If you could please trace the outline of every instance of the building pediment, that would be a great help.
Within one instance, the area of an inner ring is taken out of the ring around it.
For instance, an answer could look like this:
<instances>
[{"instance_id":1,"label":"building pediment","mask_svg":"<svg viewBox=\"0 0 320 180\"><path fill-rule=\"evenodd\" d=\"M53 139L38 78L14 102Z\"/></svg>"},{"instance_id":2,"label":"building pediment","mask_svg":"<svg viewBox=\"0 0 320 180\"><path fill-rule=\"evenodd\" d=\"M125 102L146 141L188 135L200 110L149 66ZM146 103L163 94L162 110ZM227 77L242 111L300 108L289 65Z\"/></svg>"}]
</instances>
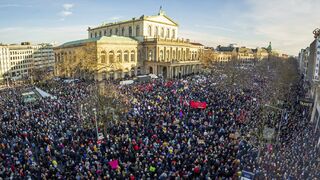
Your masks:
<instances>
[{"instance_id":1,"label":"building pediment","mask_svg":"<svg viewBox=\"0 0 320 180\"><path fill-rule=\"evenodd\" d=\"M159 15L155 16L145 16L144 19L148 21L158 22L168 24L174 26L178 26L178 24L172 20L172 19L165 15Z\"/></svg>"}]
</instances>

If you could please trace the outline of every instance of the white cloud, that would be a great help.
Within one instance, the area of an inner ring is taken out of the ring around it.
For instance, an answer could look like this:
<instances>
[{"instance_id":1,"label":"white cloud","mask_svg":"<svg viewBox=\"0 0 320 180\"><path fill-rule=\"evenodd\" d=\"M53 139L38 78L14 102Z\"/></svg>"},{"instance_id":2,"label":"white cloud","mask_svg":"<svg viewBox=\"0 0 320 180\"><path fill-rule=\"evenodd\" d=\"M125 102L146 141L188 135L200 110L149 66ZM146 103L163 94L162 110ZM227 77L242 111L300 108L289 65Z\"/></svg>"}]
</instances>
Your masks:
<instances>
[{"instance_id":1,"label":"white cloud","mask_svg":"<svg viewBox=\"0 0 320 180\"><path fill-rule=\"evenodd\" d=\"M64 17L71 15L72 15L72 12L70 11L62 11L61 10L60 15Z\"/></svg>"},{"instance_id":2,"label":"white cloud","mask_svg":"<svg viewBox=\"0 0 320 180\"><path fill-rule=\"evenodd\" d=\"M201 43L206 46L214 46L214 47L220 44L228 44L233 43L233 42L232 38L226 36L222 36L211 33L206 33L197 31L183 30L179 30L179 38L190 38L190 41L193 42L197 42Z\"/></svg>"},{"instance_id":3,"label":"white cloud","mask_svg":"<svg viewBox=\"0 0 320 180\"><path fill-rule=\"evenodd\" d=\"M87 38L87 33L85 30L90 25L83 25L79 26L72 26L50 27L16 27L0 28L0 36L1 42L6 43L19 43L25 41L30 41L33 43L40 43L44 42L53 43L51 42L63 43L68 41Z\"/></svg>"},{"instance_id":4,"label":"white cloud","mask_svg":"<svg viewBox=\"0 0 320 180\"><path fill-rule=\"evenodd\" d=\"M266 40L271 41L273 45L276 49L280 49L290 54L294 55L298 53L299 49L304 48L310 44L313 39L312 31L320 25L320 14L317 13L320 6L320 1L316 0L287 0L283 1L275 0L249 0L245 1L251 6L252 11L248 12L245 16L253 21L251 22L247 22L253 25L253 33L258 36L263 36Z\"/></svg>"},{"instance_id":5,"label":"white cloud","mask_svg":"<svg viewBox=\"0 0 320 180\"><path fill-rule=\"evenodd\" d=\"M66 10L69 10L74 7L74 4L63 4L63 8Z\"/></svg>"},{"instance_id":6,"label":"white cloud","mask_svg":"<svg viewBox=\"0 0 320 180\"><path fill-rule=\"evenodd\" d=\"M74 4L64 4L62 5L63 9L59 14L62 18L59 20L63 20L62 21L66 19L64 18L73 14L72 9L74 6Z\"/></svg>"},{"instance_id":7,"label":"white cloud","mask_svg":"<svg viewBox=\"0 0 320 180\"><path fill-rule=\"evenodd\" d=\"M195 25L195 27L200 28L202 28L211 29L225 31L234 32L236 31L230 28L220 26L208 25Z\"/></svg>"},{"instance_id":8,"label":"white cloud","mask_svg":"<svg viewBox=\"0 0 320 180\"><path fill-rule=\"evenodd\" d=\"M17 7L32 7L32 5L28 5L18 4L0 4L0 8L4 8Z\"/></svg>"}]
</instances>

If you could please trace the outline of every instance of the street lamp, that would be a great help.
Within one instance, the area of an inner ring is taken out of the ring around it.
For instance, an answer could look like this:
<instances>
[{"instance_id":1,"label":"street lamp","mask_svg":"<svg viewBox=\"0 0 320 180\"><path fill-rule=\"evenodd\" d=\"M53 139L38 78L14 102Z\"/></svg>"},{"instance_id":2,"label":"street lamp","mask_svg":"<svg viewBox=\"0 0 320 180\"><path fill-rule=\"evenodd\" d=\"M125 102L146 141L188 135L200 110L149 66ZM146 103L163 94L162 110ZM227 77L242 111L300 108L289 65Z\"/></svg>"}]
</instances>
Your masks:
<instances>
[{"instance_id":1,"label":"street lamp","mask_svg":"<svg viewBox=\"0 0 320 180\"><path fill-rule=\"evenodd\" d=\"M97 140L99 140L99 134L98 129L97 116L96 108L91 109L93 110L94 114L95 124L96 130Z\"/></svg>"}]
</instances>

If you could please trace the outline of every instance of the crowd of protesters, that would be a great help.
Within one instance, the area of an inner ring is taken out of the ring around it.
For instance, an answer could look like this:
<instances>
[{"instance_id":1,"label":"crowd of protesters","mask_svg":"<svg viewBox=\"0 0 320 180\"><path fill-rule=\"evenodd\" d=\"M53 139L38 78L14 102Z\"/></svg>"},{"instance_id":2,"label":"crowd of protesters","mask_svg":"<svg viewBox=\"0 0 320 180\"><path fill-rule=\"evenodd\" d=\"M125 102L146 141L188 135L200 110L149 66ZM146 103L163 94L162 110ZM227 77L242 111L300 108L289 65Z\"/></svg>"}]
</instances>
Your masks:
<instances>
[{"instance_id":1,"label":"crowd of protesters","mask_svg":"<svg viewBox=\"0 0 320 180\"><path fill-rule=\"evenodd\" d=\"M107 128L104 139L97 141L95 128L86 128L82 125L86 118L92 123L96 119L88 112L79 113L81 104L89 100L92 88L92 84L85 82L64 83L60 82L52 86L48 86L46 90L56 98L43 98L31 103L25 103L21 94L25 91L25 87L5 89L0 92L1 117L0 132L0 177L15 179L64 179L68 178L77 179L169 179L173 178L188 179L215 179L238 178L243 170L248 170L262 177L281 178L315 178L319 177L317 156L320 151L313 148L314 140L311 126L306 118L308 113L306 109L292 103L291 112L287 118L286 125L282 124L281 145L273 150L268 149L247 137L259 128L262 105L266 103L269 94L265 91L271 88L269 82L271 77L261 76L257 70L251 69L246 72L251 77L240 83L225 83L228 77L224 74L220 73L194 75L175 80L167 80L159 79L148 82L122 86L116 85L119 93L128 97L127 104L129 111L121 116L119 122ZM201 107L191 106L191 101L201 103Z\"/></svg>"}]
</instances>

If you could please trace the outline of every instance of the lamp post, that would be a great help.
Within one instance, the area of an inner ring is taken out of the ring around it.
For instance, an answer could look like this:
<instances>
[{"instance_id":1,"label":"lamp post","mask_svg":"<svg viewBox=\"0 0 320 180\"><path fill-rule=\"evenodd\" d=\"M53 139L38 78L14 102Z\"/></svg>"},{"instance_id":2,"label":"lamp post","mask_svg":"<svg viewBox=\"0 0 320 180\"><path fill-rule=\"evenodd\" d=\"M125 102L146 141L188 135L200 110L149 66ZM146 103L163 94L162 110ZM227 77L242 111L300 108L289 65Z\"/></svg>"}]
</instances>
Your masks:
<instances>
[{"instance_id":1,"label":"lamp post","mask_svg":"<svg viewBox=\"0 0 320 180\"><path fill-rule=\"evenodd\" d=\"M98 129L97 116L96 108L91 109L93 110L94 114L95 124L96 130L97 140L99 140L99 134Z\"/></svg>"}]
</instances>

